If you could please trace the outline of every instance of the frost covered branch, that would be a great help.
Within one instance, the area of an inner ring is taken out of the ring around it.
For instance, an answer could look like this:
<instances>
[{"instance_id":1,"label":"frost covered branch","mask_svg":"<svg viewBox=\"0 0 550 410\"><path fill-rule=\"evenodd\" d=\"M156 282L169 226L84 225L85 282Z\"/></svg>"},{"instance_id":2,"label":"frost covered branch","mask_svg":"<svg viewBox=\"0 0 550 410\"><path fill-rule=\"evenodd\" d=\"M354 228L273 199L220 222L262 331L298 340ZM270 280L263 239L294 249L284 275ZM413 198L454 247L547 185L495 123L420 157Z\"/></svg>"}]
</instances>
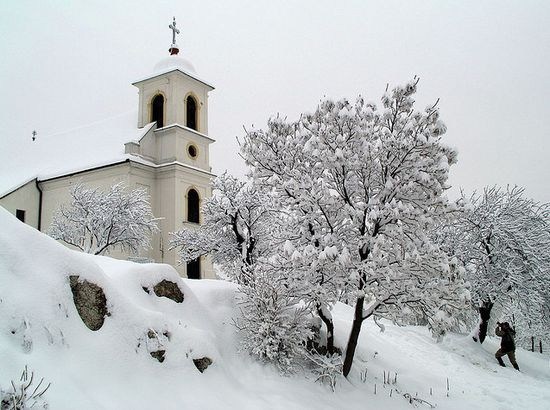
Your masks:
<instances>
[{"instance_id":1,"label":"frost covered branch","mask_svg":"<svg viewBox=\"0 0 550 410\"><path fill-rule=\"evenodd\" d=\"M98 188L90 188L79 182L70 190L71 202L66 205L62 205L54 215L48 233L52 237L77 248L84 252L97 255L109 253L113 249L118 248L135 254L142 248L150 247L151 235L159 231L156 220L152 213L147 192L143 189L126 190L124 184L120 183L112 186L107 191L103 191Z\"/></svg>"},{"instance_id":2,"label":"frost covered branch","mask_svg":"<svg viewBox=\"0 0 550 410\"><path fill-rule=\"evenodd\" d=\"M33 387L34 379L34 371L29 372L26 365L18 382L11 381L11 390L6 390L0 389L0 408L3 410L22 410L37 407L48 408L48 404L43 397L51 385L49 382L46 386L43 386L44 378L41 378L37 385Z\"/></svg>"},{"instance_id":3,"label":"frost covered branch","mask_svg":"<svg viewBox=\"0 0 550 410\"><path fill-rule=\"evenodd\" d=\"M321 316L338 296L355 301L355 317L347 347L343 371L345 376L349 373L362 322L374 314L399 322L423 317L438 337L451 327L453 315L468 305L469 294L464 287L461 266L453 262L428 236L429 228L450 215L457 208L445 198L449 169L456 161L456 152L440 142L446 128L440 119L436 103L422 111L415 111L413 98L418 82L416 78L410 82L383 95L381 109L359 98L354 102L324 100L312 114L304 114L295 123L279 117L270 119L266 130L249 131L241 145L242 155L251 167L255 183L266 191L276 193L283 207L290 212L296 236L285 245L285 256L311 285L309 294L304 295L311 305L319 305Z\"/></svg>"},{"instance_id":4,"label":"frost covered branch","mask_svg":"<svg viewBox=\"0 0 550 410\"><path fill-rule=\"evenodd\" d=\"M550 318L550 204L542 204L524 196L524 189L517 187L500 188L495 186L485 188L482 194L474 193L470 198L462 194L461 202L465 204L464 211L460 213L447 225L439 228L436 236L449 252L455 254L466 268L467 275L472 287L473 298L480 313L480 327L476 332L480 342L484 340L493 307L494 305L499 315L516 324L519 340L525 342L533 335L549 339Z\"/></svg>"}]
</instances>

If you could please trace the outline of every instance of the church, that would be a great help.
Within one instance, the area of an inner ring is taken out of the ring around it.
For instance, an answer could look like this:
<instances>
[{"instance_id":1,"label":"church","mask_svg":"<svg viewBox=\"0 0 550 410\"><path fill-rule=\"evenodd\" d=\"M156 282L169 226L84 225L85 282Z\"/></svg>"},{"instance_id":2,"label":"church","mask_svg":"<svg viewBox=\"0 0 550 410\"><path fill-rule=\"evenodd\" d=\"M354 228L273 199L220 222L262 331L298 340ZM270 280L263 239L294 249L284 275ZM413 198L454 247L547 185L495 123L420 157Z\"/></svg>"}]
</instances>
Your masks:
<instances>
[{"instance_id":1,"label":"church","mask_svg":"<svg viewBox=\"0 0 550 410\"><path fill-rule=\"evenodd\" d=\"M201 222L201 206L203 201L211 195L212 174L209 159L209 147L214 141L208 134L208 94L215 88L199 77L191 63L180 56L175 35L179 33L175 20L168 26L172 31L172 41L168 55L156 64L152 72L132 83L139 91L137 118L136 111L52 136L49 140L36 141L32 148L37 154L39 170L35 174L25 175L13 186L0 188L0 204L20 220L43 232L47 232L55 212L61 204L69 202L71 187L77 183L105 189L121 181L129 188L142 188L148 192L153 213L159 220L160 232L152 237L151 249L142 249L139 255L129 255L115 250L108 255L120 259L166 263L175 267L182 276L195 279L215 277L211 262L206 256L186 264L178 264L178 252L169 249L170 233L185 228L196 228Z\"/></svg>"}]
</instances>

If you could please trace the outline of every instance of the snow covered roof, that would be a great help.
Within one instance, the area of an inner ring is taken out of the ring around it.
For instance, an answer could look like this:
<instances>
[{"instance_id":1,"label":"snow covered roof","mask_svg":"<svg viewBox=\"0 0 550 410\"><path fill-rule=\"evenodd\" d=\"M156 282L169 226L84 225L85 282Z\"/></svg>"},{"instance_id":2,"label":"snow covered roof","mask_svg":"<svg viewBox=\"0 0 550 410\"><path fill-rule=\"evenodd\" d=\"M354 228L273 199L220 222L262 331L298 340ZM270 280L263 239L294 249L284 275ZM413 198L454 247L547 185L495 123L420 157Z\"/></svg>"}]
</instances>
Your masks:
<instances>
[{"instance_id":1,"label":"snow covered roof","mask_svg":"<svg viewBox=\"0 0 550 410\"><path fill-rule=\"evenodd\" d=\"M8 138L0 138L0 197L12 191L27 182L35 178L41 180L123 161L129 159L144 163L143 159L125 154L125 143L131 141L138 141L153 127L154 123L149 124L142 128L137 128L137 112L128 112L107 119L59 133L48 135L39 135L34 142L30 137L27 141L15 144Z\"/></svg>"},{"instance_id":2,"label":"snow covered roof","mask_svg":"<svg viewBox=\"0 0 550 410\"><path fill-rule=\"evenodd\" d=\"M178 71L204 84L214 90L213 86L204 80L197 76L194 66L190 61L177 55L170 55L160 60L155 66L152 73L149 74L132 83L134 85L138 84L142 82L173 71Z\"/></svg>"},{"instance_id":3,"label":"snow covered roof","mask_svg":"<svg viewBox=\"0 0 550 410\"><path fill-rule=\"evenodd\" d=\"M158 72L169 69L180 69L187 72L192 73L197 73L192 63L188 60L178 56L179 55L171 55L162 59L156 64L154 68L154 72Z\"/></svg>"}]
</instances>

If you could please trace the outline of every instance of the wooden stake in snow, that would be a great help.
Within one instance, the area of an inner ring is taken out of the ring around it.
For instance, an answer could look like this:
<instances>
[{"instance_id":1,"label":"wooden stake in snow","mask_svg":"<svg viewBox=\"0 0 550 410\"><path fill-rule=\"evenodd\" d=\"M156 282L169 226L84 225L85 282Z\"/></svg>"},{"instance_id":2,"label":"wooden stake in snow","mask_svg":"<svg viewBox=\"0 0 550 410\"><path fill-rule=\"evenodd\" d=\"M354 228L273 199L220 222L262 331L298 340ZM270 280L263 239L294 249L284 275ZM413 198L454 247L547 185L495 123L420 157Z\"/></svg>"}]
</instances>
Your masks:
<instances>
[{"instance_id":1,"label":"wooden stake in snow","mask_svg":"<svg viewBox=\"0 0 550 410\"><path fill-rule=\"evenodd\" d=\"M446 387L447 393L446 391L446 396L449 397L449 392L450 388L449 383L449 378L447 378L446 381Z\"/></svg>"}]
</instances>

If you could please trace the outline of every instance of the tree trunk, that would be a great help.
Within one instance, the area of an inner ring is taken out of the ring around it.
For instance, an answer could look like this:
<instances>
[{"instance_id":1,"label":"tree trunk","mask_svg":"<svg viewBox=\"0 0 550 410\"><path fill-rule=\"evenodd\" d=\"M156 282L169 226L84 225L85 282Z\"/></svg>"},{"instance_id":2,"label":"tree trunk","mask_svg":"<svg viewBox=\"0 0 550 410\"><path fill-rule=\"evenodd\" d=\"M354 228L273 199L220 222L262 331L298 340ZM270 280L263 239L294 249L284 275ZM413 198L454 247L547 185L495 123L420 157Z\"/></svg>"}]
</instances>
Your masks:
<instances>
[{"instance_id":1,"label":"tree trunk","mask_svg":"<svg viewBox=\"0 0 550 410\"><path fill-rule=\"evenodd\" d=\"M480 320L478 336L479 334L479 343L483 343L487 335L488 324L490 319L491 311L493 304L490 300L488 300L483 302L483 303L479 308Z\"/></svg>"},{"instance_id":2,"label":"tree trunk","mask_svg":"<svg viewBox=\"0 0 550 410\"><path fill-rule=\"evenodd\" d=\"M359 297L356 302L354 318L349 338L346 349L346 353L344 362L343 367L343 374L346 378L350 372L352 365L355 352L363 320L363 313L364 297Z\"/></svg>"},{"instance_id":3,"label":"tree trunk","mask_svg":"<svg viewBox=\"0 0 550 410\"><path fill-rule=\"evenodd\" d=\"M327 329L327 341L326 345L327 349L327 353L331 355L334 353L334 325L331 317L326 316L324 313L322 308L321 307L317 309L317 311L319 316L325 325Z\"/></svg>"}]
</instances>

